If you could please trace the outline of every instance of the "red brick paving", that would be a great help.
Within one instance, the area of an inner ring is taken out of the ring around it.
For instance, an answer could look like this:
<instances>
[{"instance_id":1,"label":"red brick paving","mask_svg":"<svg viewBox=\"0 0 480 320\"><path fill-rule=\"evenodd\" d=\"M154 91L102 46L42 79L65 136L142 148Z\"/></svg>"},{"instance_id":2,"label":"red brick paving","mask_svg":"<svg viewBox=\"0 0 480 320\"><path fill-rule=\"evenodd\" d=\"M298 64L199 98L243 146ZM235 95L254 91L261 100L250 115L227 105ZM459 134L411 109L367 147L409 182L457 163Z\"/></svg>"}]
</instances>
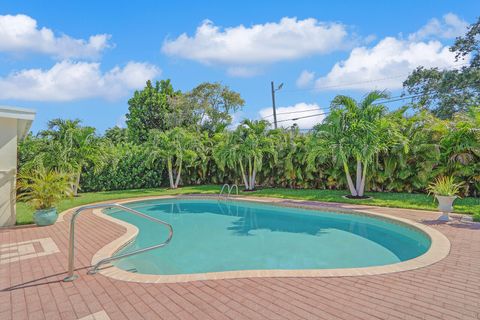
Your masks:
<instances>
[{"instance_id":1,"label":"red brick paving","mask_svg":"<svg viewBox=\"0 0 480 320\"><path fill-rule=\"evenodd\" d=\"M60 281L65 277L69 219L49 227L0 229L0 243L4 244L51 237L60 249L60 253L0 265L0 319L76 319L104 310L111 319L329 319L480 319L480 226L459 221L449 224L435 223L436 214L426 212L396 209L380 209L390 214L423 222L445 234L451 242L451 251L448 257L433 265L417 270L382 275L370 276L326 278L260 278L200 281L187 283L165 284L146 284L118 281L99 275L87 275L86 270L94 253L124 232L122 227L89 214L82 215L78 220L76 261L78 280L68 283Z\"/></svg>"}]
</instances>

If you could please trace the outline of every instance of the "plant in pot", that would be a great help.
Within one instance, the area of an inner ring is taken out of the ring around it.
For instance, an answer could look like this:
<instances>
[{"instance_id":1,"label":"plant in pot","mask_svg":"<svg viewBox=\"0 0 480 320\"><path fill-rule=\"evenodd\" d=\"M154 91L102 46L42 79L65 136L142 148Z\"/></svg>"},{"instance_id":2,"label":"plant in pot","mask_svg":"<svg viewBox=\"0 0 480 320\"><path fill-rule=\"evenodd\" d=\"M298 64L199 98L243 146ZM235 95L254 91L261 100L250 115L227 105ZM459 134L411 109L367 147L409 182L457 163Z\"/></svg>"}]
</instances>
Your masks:
<instances>
[{"instance_id":1,"label":"plant in pot","mask_svg":"<svg viewBox=\"0 0 480 320\"><path fill-rule=\"evenodd\" d=\"M439 177L432 183L427 187L429 194L433 194L437 200L439 204L438 208L442 213L439 219L441 221L450 221L449 213L453 211L453 204L455 200L458 196L462 183L456 183L453 177L445 177Z\"/></svg>"},{"instance_id":2,"label":"plant in pot","mask_svg":"<svg viewBox=\"0 0 480 320\"><path fill-rule=\"evenodd\" d=\"M24 201L36 210L34 214L34 221L37 226L45 226L54 224L58 217L56 206L59 201L65 198L73 196L71 175L55 170L46 170L43 166L20 173L17 186L18 190L18 199Z\"/></svg>"}]
</instances>

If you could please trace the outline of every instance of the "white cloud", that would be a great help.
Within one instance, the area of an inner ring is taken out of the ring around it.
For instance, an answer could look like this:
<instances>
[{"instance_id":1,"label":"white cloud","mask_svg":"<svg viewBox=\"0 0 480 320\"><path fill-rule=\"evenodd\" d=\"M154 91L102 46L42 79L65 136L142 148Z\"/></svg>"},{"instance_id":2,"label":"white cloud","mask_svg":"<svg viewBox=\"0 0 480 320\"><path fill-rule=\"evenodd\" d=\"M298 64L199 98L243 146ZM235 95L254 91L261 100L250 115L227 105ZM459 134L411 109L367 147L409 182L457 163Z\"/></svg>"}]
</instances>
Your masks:
<instances>
[{"instance_id":1,"label":"white cloud","mask_svg":"<svg viewBox=\"0 0 480 320\"><path fill-rule=\"evenodd\" d=\"M438 40L419 40L432 36L444 38L450 38L459 34L461 29L465 27L466 23L453 14L448 14L443 17L443 23L436 19L432 19L429 23L417 32L410 35L405 39L398 37L386 37L370 48L365 46L354 48L347 59L339 62L334 65L329 73L315 81L316 90L345 89L368 90L376 89L380 90L387 89L392 90L402 88L402 83L411 72L419 66L430 67L437 67L441 69L449 69L457 67L463 63L462 61L456 62L454 54L449 51L449 47L443 44Z\"/></svg>"},{"instance_id":2,"label":"white cloud","mask_svg":"<svg viewBox=\"0 0 480 320\"><path fill-rule=\"evenodd\" d=\"M345 25L337 23L324 23L312 18L302 20L284 17L278 22L258 24L247 27L242 25L223 29L207 19L196 29L195 35L191 36L184 33L175 39L165 41L161 49L166 54L196 61L206 64L221 64L233 66L240 66L260 64L267 64L280 61L297 59L316 54L323 54L346 48L347 32Z\"/></svg>"},{"instance_id":3,"label":"white cloud","mask_svg":"<svg viewBox=\"0 0 480 320\"><path fill-rule=\"evenodd\" d=\"M310 86L313 82L315 75L315 73L307 70L303 70L296 81L296 83L297 87L301 88L305 88Z\"/></svg>"},{"instance_id":4,"label":"white cloud","mask_svg":"<svg viewBox=\"0 0 480 320\"><path fill-rule=\"evenodd\" d=\"M106 34L99 34L90 36L88 40L73 38L67 35L56 36L52 30L45 27L39 28L36 20L26 15L20 14L18 15L0 15L0 52L22 53L27 52L32 52L50 55L61 59L68 58L96 58L100 55L102 51L111 46L109 43L110 35Z\"/></svg>"},{"instance_id":5,"label":"white cloud","mask_svg":"<svg viewBox=\"0 0 480 320\"><path fill-rule=\"evenodd\" d=\"M424 40L430 38L438 38L451 39L463 35L467 31L468 23L460 18L456 15L452 13L447 13L449 14L444 15L442 20L435 18L431 19L428 23L416 32L409 35L409 40L414 41Z\"/></svg>"},{"instance_id":6,"label":"white cloud","mask_svg":"<svg viewBox=\"0 0 480 320\"><path fill-rule=\"evenodd\" d=\"M420 65L427 68L436 67L443 69L450 69L459 67L464 62L455 60L455 55L449 51L449 47L439 42L439 38L449 39L464 33L467 23L450 12L443 17L443 21L434 18L418 31L409 35L406 39L399 37L387 37L381 40L374 46L370 48L364 46L355 48L351 52L348 58L335 64L329 73L315 81L315 86L317 90L342 89L369 90L376 89L380 90L387 89L392 90L402 88L402 83L411 72Z\"/></svg>"},{"instance_id":7,"label":"white cloud","mask_svg":"<svg viewBox=\"0 0 480 320\"><path fill-rule=\"evenodd\" d=\"M143 87L146 81L159 75L161 71L156 66L146 63L130 62L123 68L116 66L103 74L98 63L62 61L57 63L50 70L34 69L21 70L0 79L0 99L13 99L35 101L69 101L90 98L101 98L113 100L126 95L130 90Z\"/></svg>"},{"instance_id":8,"label":"white cloud","mask_svg":"<svg viewBox=\"0 0 480 320\"><path fill-rule=\"evenodd\" d=\"M398 89L402 87L402 82L412 70L421 65L427 67L451 68L456 65L454 54L450 52L447 46L443 46L439 41L419 42L412 42L391 37L387 37L372 48L360 47L353 49L347 60L336 63L327 75L316 80L315 86L318 90L339 89L357 89L362 90L381 89Z\"/></svg>"},{"instance_id":9,"label":"white cloud","mask_svg":"<svg viewBox=\"0 0 480 320\"><path fill-rule=\"evenodd\" d=\"M311 104L302 102L296 104L292 106L284 107L277 108L277 120L278 126L286 128L290 127L295 123L302 129L310 129L317 124L323 121L325 117L324 112L319 105L313 103ZM272 108L266 108L259 111L260 116L273 123ZM288 119L301 118L297 120L290 120Z\"/></svg>"}]
</instances>

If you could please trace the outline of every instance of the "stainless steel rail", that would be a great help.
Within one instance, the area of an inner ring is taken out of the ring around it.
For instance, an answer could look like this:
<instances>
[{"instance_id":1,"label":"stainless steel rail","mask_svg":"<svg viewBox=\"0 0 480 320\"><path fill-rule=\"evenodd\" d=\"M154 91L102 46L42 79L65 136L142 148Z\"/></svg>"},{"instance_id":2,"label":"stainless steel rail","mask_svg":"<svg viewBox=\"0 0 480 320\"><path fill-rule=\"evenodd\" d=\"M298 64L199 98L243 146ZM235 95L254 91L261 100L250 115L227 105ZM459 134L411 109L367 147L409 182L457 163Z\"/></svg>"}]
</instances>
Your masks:
<instances>
[{"instance_id":1,"label":"stainless steel rail","mask_svg":"<svg viewBox=\"0 0 480 320\"><path fill-rule=\"evenodd\" d=\"M166 226L169 230L169 237L162 243L144 248L106 258L101 260L95 264L88 274L92 274L96 273L100 265L116 260L165 246L170 242L173 236L173 227L168 223L156 218L149 216L137 211L119 204L97 204L95 205L87 205L76 209L72 216L70 226L69 252L68 255L68 276L62 281L68 282L74 280L79 276L74 274L75 244L75 224L77 216L82 212L86 210L102 208L118 208L122 210L136 215Z\"/></svg>"},{"instance_id":2,"label":"stainless steel rail","mask_svg":"<svg viewBox=\"0 0 480 320\"><path fill-rule=\"evenodd\" d=\"M229 184L224 184L221 189L220 193L219 194L219 198L221 197L223 193L225 188L227 188L227 193L230 189Z\"/></svg>"},{"instance_id":3,"label":"stainless steel rail","mask_svg":"<svg viewBox=\"0 0 480 320\"><path fill-rule=\"evenodd\" d=\"M227 189L224 196L224 199L227 200L230 196L234 188L236 189L236 195L240 194L239 193L238 185L234 184L230 186L229 184L225 184L223 185L218 197L220 198L224 192L225 188Z\"/></svg>"},{"instance_id":4,"label":"stainless steel rail","mask_svg":"<svg viewBox=\"0 0 480 320\"><path fill-rule=\"evenodd\" d=\"M235 184L233 184L229 189L228 193L228 197L230 197L231 193L234 188L236 189L236 195L240 194L239 193L239 190L237 185Z\"/></svg>"}]
</instances>

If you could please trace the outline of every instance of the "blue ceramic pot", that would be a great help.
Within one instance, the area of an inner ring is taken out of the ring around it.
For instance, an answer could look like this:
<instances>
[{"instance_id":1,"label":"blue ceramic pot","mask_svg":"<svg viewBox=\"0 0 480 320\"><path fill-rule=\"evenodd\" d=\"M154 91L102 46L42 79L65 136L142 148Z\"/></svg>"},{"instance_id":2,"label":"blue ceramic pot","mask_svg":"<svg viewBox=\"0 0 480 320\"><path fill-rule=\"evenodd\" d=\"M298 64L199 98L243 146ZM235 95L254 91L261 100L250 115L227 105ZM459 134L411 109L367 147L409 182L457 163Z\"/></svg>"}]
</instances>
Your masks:
<instances>
[{"instance_id":1,"label":"blue ceramic pot","mask_svg":"<svg viewBox=\"0 0 480 320\"><path fill-rule=\"evenodd\" d=\"M39 226L46 226L51 225L55 223L58 217L56 208L51 208L49 209L37 210L34 215L34 220L36 225Z\"/></svg>"}]
</instances>

